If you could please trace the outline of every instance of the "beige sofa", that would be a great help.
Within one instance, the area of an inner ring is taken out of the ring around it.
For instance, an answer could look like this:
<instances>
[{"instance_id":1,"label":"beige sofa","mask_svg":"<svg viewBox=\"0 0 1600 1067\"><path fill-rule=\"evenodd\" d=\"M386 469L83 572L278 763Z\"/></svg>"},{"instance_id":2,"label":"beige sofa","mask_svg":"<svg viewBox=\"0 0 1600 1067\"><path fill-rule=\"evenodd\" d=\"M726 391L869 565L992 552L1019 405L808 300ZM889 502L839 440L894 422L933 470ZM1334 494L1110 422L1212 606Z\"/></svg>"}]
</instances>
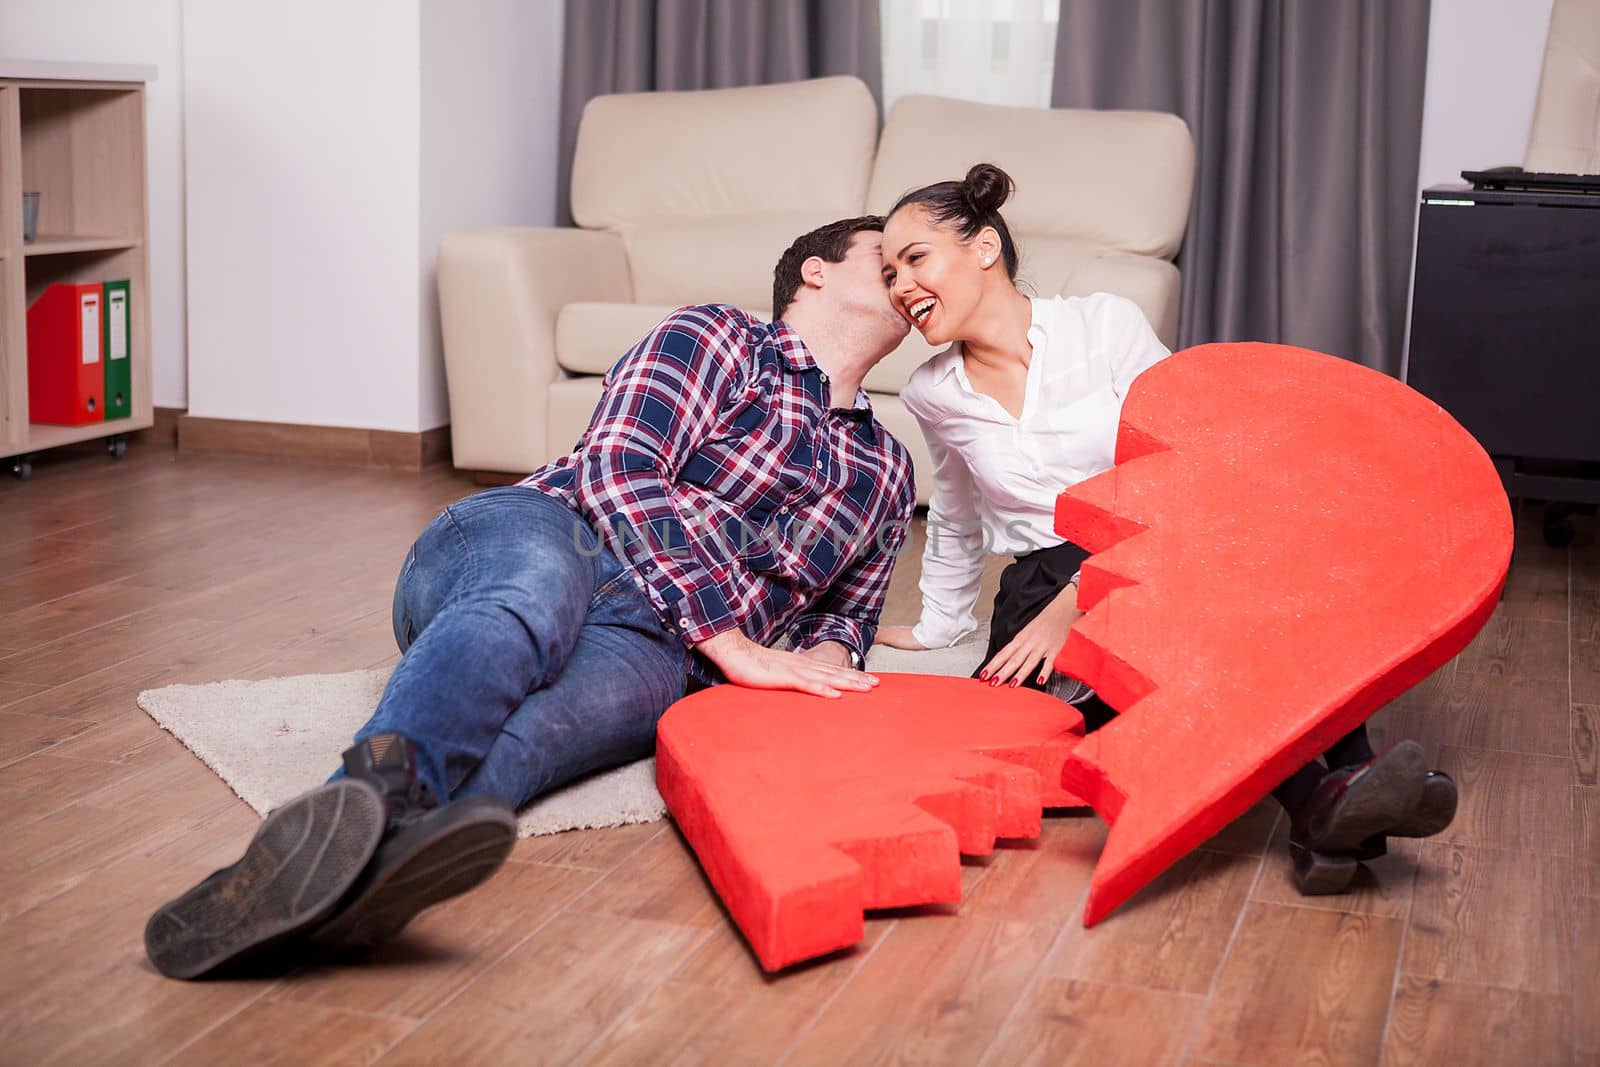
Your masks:
<instances>
[{"instance_id":1,"label":"beige sofa","mask_svg":"<svg viewBox=\"0 0 1600 1067\"><path fill-rule=\"evenodd\" d=\"M622 354L668 312L686 304L724 302L769 317L773 266L795 235L834 219L886 211L901 193L920 184L961 176L974 161L994 161L1015 177L1018 193L1004 210L1022 253L1019 280L1039 295L1115 292L1137 301L1169 346L1175 337L1179 286L1172 258L1185 230L1193 172L1193 141L1180 118L1158 113L1005 108L926 96L898 100L879 137L875 103L859 79L838 77L786 84L722 90L604 96L590 101L581 120L572 180L574 229L499 228L452 231L441 242L438 269L454 460L461 469L526 472L573 448L600 397L602 376ZM896 393L931 349L914 333L865 380L878 418L913 452L922 503L930 491L926 445Z\"/></svg>"}]
</instances>

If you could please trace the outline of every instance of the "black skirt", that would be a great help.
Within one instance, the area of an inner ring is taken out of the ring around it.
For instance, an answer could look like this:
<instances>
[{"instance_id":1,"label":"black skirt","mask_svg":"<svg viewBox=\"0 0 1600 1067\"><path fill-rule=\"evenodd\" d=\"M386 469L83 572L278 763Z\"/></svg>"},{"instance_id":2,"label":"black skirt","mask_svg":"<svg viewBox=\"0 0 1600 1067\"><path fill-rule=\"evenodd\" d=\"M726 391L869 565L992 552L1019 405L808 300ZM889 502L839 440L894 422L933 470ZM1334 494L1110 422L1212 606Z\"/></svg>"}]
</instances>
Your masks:
<instances>
[{"instance_id":1,"label":"black skirt","mask_svg":"<svg viewBox=\"0 0 1600 1067\"><path fill-rule=\"evenodd\" d=\"M1059 545L1019 555L1002 573L998 592L995 598L989 642L980 671L1065 588L1090 553L1069 541ZM1035 672L1030 671L1020 684L1037 689L1042 689Z\"/></svg>"}]
</instances>

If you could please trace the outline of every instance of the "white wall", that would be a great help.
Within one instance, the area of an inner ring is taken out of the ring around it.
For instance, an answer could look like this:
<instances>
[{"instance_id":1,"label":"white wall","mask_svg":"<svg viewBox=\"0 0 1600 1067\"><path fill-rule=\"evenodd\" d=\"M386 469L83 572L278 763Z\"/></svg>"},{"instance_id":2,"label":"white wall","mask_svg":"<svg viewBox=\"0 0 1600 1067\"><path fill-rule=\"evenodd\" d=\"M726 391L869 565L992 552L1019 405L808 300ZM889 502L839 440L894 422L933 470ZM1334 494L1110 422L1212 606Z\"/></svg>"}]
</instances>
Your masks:
<instances>
[{"instance_id":1,"label":"white wall","mask_svg":"<svg viewBox=\"0 0 1600 1067\"><path fill-rule=\"evenodd\" d=\"M284 4L187 4L183 38L186 75L190 377L189 412L204 417L409 431L417 429L417 290L415 279L419 23L416 0L358 0L316 5L298 0Z\"/></svg>"},{"instance_id":2,"label":"white wall","mask_svg":"<svg viewBox=\"0 0 1600 1067\"><path fill-rule=\"evenodd\" d=\"M1435 184L1461 181L1460 170L1522 164L1526 152L1553 0L1432 0L1419 174L1419 189Z\"/></svg>"},{"instance_id":3,"label":"white wall","mask_svg":"<svg viewBox=\"0 0 1600 1067\"><path fill-rule=\"evenodd\" d=\"M426 430L449 422L435 275L436 256L442 234L456 228L501 225L551 226L555 221L563 4L556 0L422 0L420 285L421 289L421 346L418 427Z\"/></svg>"},{"instance_id":4,"label":"white wall","mask_svg":"<svg viewBox=\"0 0 1600 1067\"><path fill-rule=\"evenodd\" d=\"M289 0L263 5L188 3L182 35L186 69L190 375L190 414L206 417L406 431L432 429L448 422L433 262L441 233L462 225L552 224L560 66L560 0L349 0L333 5Z\"/></svg>"},{"instance_id":5,"label":"white wall","mask_svg":"<svg viewBox=\"0 0 1600 1067\"><path fill-rule=\"evenodd\" d=\"M0 56L18 59L147 64L157 67L157 80L146 85L147 182L154 405L181 408L187 404L185 319L183 66L181 57L180 0L0 0Z\"/></svg>"}]
</instances>

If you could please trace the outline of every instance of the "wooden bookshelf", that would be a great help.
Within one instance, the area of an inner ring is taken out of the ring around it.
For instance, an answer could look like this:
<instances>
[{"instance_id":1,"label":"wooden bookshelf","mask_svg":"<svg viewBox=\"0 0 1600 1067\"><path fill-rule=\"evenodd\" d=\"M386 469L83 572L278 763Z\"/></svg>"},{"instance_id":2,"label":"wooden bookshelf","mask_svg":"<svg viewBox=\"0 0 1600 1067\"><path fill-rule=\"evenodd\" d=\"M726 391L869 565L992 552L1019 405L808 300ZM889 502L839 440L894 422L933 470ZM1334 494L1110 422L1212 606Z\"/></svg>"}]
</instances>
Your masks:
<instances>
[{"instance_id":1,"label":"wooden bookshelf","mask_svg":"<svg viewBox=\"0 0 1600 1067\"><path fill-rule=\"evenodd\" d=\"M47 448L100 438L109 438L116 455L126 434L153 426L144 83L154 77L151 68L0 60L0 456L18 473L27 474L26 457ZM28 412L26 309L51 284L93 282L126 278L129 282L132 415L78 427L30 423ZM22 192L41 192L36 242L23 244Z\"/></svg>"}]
</instances>

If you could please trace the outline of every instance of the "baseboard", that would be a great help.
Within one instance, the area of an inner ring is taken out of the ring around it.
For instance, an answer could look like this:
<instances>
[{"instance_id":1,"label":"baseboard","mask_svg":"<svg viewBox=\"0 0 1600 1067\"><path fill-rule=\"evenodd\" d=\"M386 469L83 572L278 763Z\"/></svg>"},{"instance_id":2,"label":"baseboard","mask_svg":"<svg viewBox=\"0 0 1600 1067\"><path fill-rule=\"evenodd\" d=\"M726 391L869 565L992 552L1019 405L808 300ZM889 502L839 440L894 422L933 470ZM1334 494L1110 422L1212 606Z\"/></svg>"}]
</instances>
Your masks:
<instances>
[{"instance_id":1,"label":"baseboard","mask_svg":"<svg viewBox=\"0 0 1600 1067\"><path fill-rule=\"evenodd\" d=\"M528 475L522 474L488 471L472 471L472 479L475 485L489 487L498 487L518 484Z\"/></svg>"},{"instance_id":2,"label":"baseboard","mask_svg":"<svg viewBox=\"0 0 1600 1067\"><path fill-rule=\"evenodd\" d=\"M417 470L450 461L449 426L418 432L404 432L207 418L183 414L178 422L178 448L185 452L230 453L392 469Z\"/></svg>"}]
</instances>

